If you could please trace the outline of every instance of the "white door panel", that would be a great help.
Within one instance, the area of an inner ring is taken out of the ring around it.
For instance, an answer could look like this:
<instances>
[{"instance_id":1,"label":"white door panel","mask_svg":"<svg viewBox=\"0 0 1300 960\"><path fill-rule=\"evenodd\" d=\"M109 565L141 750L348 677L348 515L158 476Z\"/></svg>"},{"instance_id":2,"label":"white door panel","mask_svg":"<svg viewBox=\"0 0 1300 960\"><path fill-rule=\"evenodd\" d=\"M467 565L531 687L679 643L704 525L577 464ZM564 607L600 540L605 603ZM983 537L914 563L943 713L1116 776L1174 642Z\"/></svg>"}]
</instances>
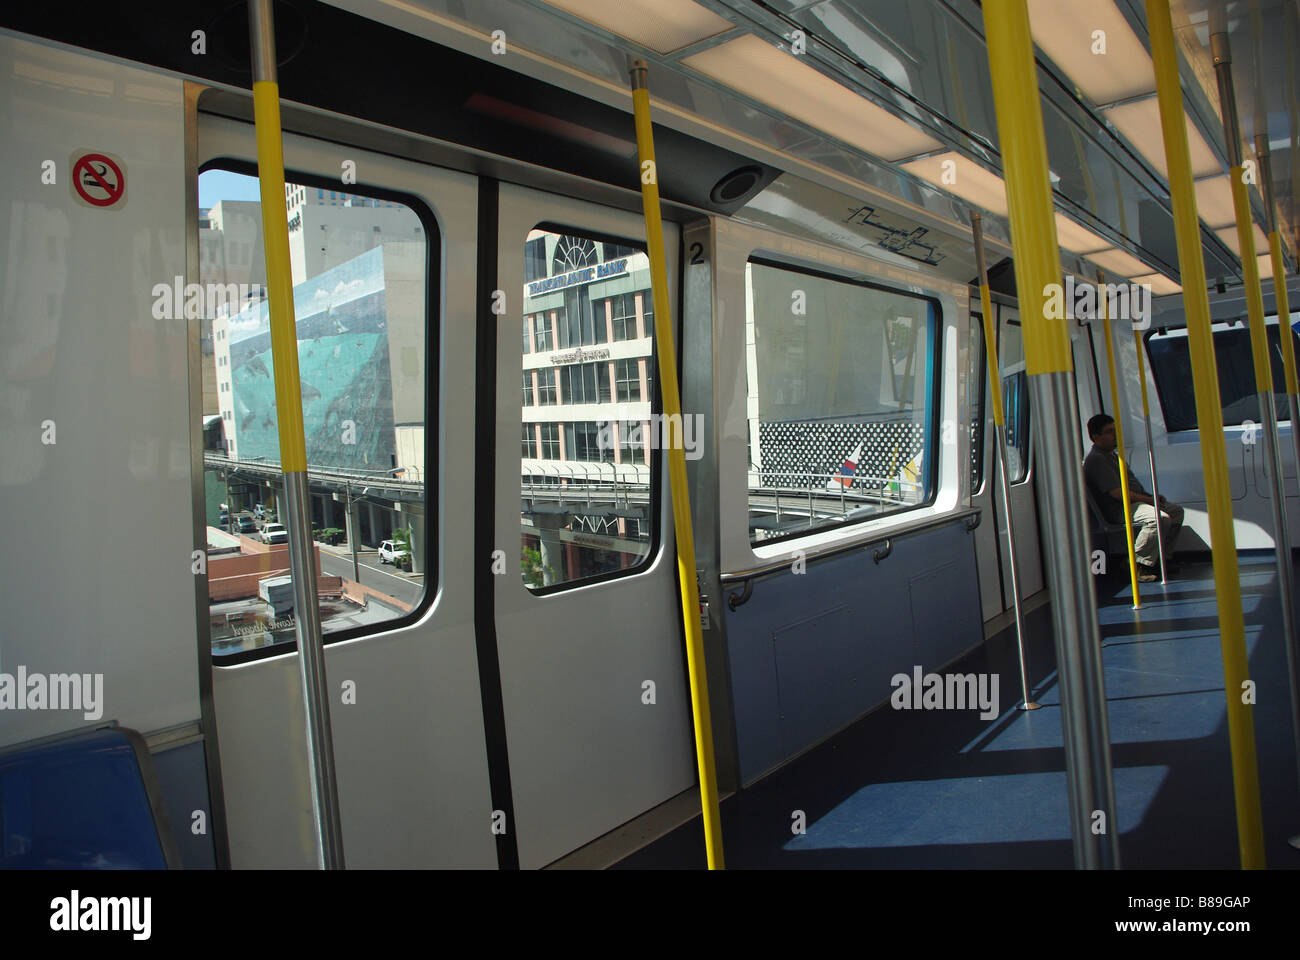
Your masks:
<instances>
[{"instance_id":1,"label":"white door panel","mask_svg":"<svg viewBox=\"0 0 1300 960\"><path fill-rule=\"evenodd\" d=\"M1032 414L1017 423L1017 403L1028 409L1027 389L1017 398L1008 379L1025 369L1017 309L998 304L999 326L999 362L1002 370L1004 404L1010 407L1007 416L1008 443L1006 461L1012 481L1009 492L1015 533L1016 560L1021 600L1039 591L1044 585L1038 526L1032 440ZM1009 550L1002 550L1004 609L1013 608ZM999 516L999 536L1006 544L1006 518ZM991 475L990 482L1001 482ZM1024 441L1016 445L1018 435ZM1027 464L1018 466L1022 460L1027 460Z\"/></svg>"},{"instance_id":2,"label":"white door panel","mask_svg":"<svg viewBox=\"0 0 1300 960\"><path fill-rule=\"evenodd\" d=\"M555 371L562 395L564 369L587 358L557 344L521 355L526 240L541 223L557 234L617 238L627 245L643 244L644 226L640 216L504 184L500 188L499 288L507 295L498 341L496 528L507 571L496 582L496 624L520 867L541 867L684 790L695 781L689 698L684 667L666 462L659 473L658 542L645 565L607 579L530 590L521 577L521 376L526 359L531 369ZM550 581L566 577L575 554L598 540L569 528L594 514L581 496L564 509L544 491L530 502L528 524ZM549 455L536 457L539 478L554 474L557 483L578 485L609 465L574 460L576 450L535 447ZM530 429L548 422L592 422L611 415L608 402L527 406ZM631 343L611 341L581 348L597 365L633 353ZM677 277L678 230L665 224L669 277ZM550 287L529 304L545 303L562 320L565 306ZM555 290L597 282L578 271ZM596 303L594 291L573 291L587 303ZM646 703L647 682L654 683L654 703ZM670 280L670 302L678 303L675 279Z\"/></svg>"},{"instance_id":3,"label":"white door panel","mask_svg":"<svg viewBox=\"0 0 1300 960\"><path fill-rule=\"evenodd\" d=\"M477 185L474 177L299 137L284 136L286 171L336 180L344 160L356 161L360 194L368 186L413 195L428 205L439 224L441 259L429 265L439 293L427 318L426 334L438 337L436 417L424 432L439 473L428 503L438 520L426 531L438 563L425 585L437 598L417 623L326 646L332 722L345 854L350 867L496 867L496 853L490 829L491 804L473 619L473 571L465 559L473 550L473 489L463 480L474 460L474 419L464 415L474 394ZM313 830L298 667L295 653L214 669L214 694L234 867L310 867ZM201 117L198 162L225 157L252 163L257 157L252 125ZM346 680L355 683L355 703L343 705L337 695Z\"/></svg>"}]
</instances>

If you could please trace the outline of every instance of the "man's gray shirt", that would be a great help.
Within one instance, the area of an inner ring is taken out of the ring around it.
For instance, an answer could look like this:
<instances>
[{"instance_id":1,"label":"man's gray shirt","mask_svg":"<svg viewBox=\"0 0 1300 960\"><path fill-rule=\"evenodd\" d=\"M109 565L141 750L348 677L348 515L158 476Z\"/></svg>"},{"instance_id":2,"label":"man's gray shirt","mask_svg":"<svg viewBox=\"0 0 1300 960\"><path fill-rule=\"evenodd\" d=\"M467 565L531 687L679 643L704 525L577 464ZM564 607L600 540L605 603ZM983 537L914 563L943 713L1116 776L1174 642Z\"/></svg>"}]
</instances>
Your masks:
<instances>
[{"instance_id":1,"label":"man's gray shirt","mask_svg":"<svg viewBox=\"0 0 1300 960\"><path fill-rule=\"evenodd\" d=\"M1117 451L1104 452L1094 444L1084 461L1084 473L1085 481L1099 504L1103 514L1109 523L1123 523L1124 519L1121 501L1110 496L1110 491L1121 486ZM1144 488L1130 469L1127 471L1130 492L1146 493Z\"/></svg>"}]
</instances>

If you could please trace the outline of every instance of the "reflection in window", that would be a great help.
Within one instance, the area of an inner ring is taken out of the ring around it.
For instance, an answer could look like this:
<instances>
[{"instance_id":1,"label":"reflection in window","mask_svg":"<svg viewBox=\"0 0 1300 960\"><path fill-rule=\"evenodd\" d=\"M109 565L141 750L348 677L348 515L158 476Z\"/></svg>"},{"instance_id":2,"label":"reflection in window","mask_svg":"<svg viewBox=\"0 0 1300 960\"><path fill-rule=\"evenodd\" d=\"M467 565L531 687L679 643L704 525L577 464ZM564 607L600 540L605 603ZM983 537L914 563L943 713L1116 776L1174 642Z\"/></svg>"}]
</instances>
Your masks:
<instances>
[{"instance_id":1,"label":"reflection in window","mask_svg":"<svg viewBox=\"0 0 1300 960\"><path fill-rule=\"evenodd\" d=\"M921 297L818 276L758 262L747 263L747 377L750 413L748 488L751 543L787 537L915 507L929 501L934 486L933 412L936 408L935 351L938 317L935 303Z\"/></svg>"},{"instance_id":2,"label":"reflection in window","mask_svg":"<svg viewBox=\"0 0 1300 960\"><path fill-rule=\"evenodd\" d=\"M427 242L417 212L402 203L341 193L289 183L284 194L296 226L289 239L311 513L323 633L360 630L405 616L421 602L427 557L425 467ZM237 198L258 195L257 180L214 168L199 175L201 282L220 293L201 322L212 353L204 352L204 409L223 434L205 456L208 540L207 568L213 653L218 657L294 641L293 588L284 534L265 525L287 519L279 468L280 448L269 329L260 202ZM382 571L374 550L387 540L397 545L397 562ZM359 572L328 547L357 550Z\"/></svg>"},{"instance_id":3,"label":"reflection in window","mask_svg":"<svg viewBox=\"0 0 1300 960\"><path fill-rule=\"evenodd\" d=\"M1001 371L1006 442L1005 455L1008 483L1024 482L1028 474L1031 423L1027 373L1025 362L1021 327L1018 320L1012 320L1003 315L1002 319L999 346L999 366ZM997 308L1002 315L1003 308Z\"/></svg>"},{"instance_id":4,"label":"reflection in window","mask_svg":"<svg viewBox=\"0 0 1300 960\"><path fill-rule=\"evenodd\" d=\"M649 258L632 246L540 230L531 231L525 242L524 357L531 357L528 347L548 355L525 360L521 447L521 574L526 587L537 590L634 569L648 556L657 483L651 475L646 440L652 416L649 370L653 367L652 319L644 312L650 302ZM531 377L535 378L537 404L530 403Z\"/></svg>"},{"instance_id":5,"label":"reflection in window","mask_svg":"<svg viewBox=\"0 0 1300 960\"><path fill-rule=\"evenodd\" d=\"M1258 400L1249 330L1243 320L1233 324L1217 323L1212 327L1224 426L1239 425L1248 419L1256 423L1263 422ZM1197 429L1197 417L1186 328L1156 332L1146 339L1152 374L1155 381L1167 429L1171 432ZM1279 327L1274 316L1266 319L1276 411L1279 422L1288 421L1290 412L1286 390ZM1291 313L1292 336L1300 353L1300 338L1294 333L1294 325L1300 322L1300 312Z\"/></svg>"}]
</instances>

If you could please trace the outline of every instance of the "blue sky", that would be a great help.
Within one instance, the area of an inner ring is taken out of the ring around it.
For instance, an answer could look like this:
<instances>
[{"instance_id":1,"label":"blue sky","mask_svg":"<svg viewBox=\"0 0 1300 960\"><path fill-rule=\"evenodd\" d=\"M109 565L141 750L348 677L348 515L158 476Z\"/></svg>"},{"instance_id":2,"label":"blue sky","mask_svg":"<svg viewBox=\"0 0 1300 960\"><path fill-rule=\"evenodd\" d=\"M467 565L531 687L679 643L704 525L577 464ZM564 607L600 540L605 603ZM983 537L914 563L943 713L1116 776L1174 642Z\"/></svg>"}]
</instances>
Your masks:
<instances>
[{"instance_id":1,"label":"blue sky","mask_svg":"<svg viewBox=\"0 0 1300 960\"><path fill-rule=\"evenodd\" d=\"M202 173L199 178L199 208L209 208L222 200L260 200L258 179L227 171L214 169Z\"/></svg>"}]
</instances>

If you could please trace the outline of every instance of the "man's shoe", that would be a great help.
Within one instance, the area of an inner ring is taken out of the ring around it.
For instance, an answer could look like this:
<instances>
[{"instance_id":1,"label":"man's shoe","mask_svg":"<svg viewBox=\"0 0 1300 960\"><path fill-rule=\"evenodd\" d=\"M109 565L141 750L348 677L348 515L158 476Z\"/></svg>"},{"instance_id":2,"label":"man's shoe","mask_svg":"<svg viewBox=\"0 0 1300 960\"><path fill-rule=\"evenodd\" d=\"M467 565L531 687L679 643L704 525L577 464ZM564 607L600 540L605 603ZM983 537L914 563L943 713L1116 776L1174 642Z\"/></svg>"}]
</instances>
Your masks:
<instances>
[{"instance_id":1,"label":"man's shoe","mask_svg":"<svg viewBox=\"0 0 1300 960\"><path fill-rule=\"evenodd\" d=\"M1140 564L1138 567L1138 578L1139 582L1154 582L1160 579L1159 575L1153 569Z\"/></svg>"}]
</instances>

